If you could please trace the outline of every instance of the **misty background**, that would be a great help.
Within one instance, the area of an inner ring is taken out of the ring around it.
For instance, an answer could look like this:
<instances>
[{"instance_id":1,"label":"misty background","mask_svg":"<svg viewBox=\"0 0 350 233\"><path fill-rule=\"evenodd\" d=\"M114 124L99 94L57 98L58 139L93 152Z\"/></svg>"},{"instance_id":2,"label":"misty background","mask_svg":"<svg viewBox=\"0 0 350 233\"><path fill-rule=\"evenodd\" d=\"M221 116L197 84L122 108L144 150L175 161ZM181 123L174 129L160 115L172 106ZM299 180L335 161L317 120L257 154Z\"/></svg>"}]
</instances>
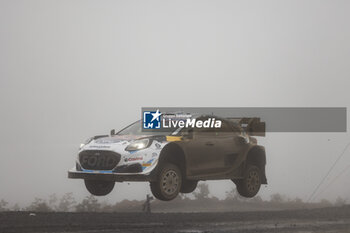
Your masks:
<instances>
[{"instance_id":1,"label":"misty background","mask_svg":"<svg viewBox=\"0 0 350 233\"><path fill-rule=\"evenodd\" d=\"M142 106L185 107L350 107L349 79L350 75L350 5L349 1L213 1L133 1L44 0L38 1L0 0L0 197L14 204L26 205L36 197L46 198L53 193L60 195L72 191L77 198L83 198L88 195L82 180L67 179L67 170L73 167L79 145L90 136L108 133L112 128L119 129L139 119ZM268 133L265 138L258 138L259 143L266 147L268 186L262 186L259 194L264 200L274 193L307 199L350 140L349 133ZM324 198L334 200L339 196L349 201L350 150L349 148L320 189L321 194L317 195L315 201ZM148 183L118 183L112 194L98 199L113 203L127 198L141 200L150 192ZM222 198L235 185L230 181L209 181L209 188L212 195Z\"/></svg>"}]
</instances>

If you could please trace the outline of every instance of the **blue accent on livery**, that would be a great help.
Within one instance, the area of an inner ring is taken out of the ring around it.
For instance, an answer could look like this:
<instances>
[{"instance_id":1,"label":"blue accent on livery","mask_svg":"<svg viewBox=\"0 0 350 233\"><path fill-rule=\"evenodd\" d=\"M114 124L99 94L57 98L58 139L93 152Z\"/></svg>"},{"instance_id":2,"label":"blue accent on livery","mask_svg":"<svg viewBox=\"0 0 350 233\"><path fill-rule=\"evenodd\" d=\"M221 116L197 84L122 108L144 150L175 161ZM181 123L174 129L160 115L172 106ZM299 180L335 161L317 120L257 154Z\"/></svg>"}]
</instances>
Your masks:
<instances>
[{"instance_id":1,"label":"blue accent on livery","mask_svg":"<svg viewBox=\"0 0 350 233\"><path fill-rule=\"evenodd\" d=\"M105 170L93 170L81 169L85 172L92 173L113 173L113 171L109 170L103 171Z\"/></svg>"},{"instance_id":2,"label":"blue accent on livery","mask_svg":"<svg viewBox=\"0 0 350 233\"><path fill-rule=\"evenodd\" d=\"M151 163L155 160L154 159L150 159L150 160L145 163Z\"/></svg>"},{"instance_id":3,"label":"blue accent on livery","mask_svg":"<svg viewBox=\"0 0 350 233\"><path fill-rule=\"evenodd\" d=\"M113 171L99 171L99 173L113 173Z\"/></svg>"}]
</instances>

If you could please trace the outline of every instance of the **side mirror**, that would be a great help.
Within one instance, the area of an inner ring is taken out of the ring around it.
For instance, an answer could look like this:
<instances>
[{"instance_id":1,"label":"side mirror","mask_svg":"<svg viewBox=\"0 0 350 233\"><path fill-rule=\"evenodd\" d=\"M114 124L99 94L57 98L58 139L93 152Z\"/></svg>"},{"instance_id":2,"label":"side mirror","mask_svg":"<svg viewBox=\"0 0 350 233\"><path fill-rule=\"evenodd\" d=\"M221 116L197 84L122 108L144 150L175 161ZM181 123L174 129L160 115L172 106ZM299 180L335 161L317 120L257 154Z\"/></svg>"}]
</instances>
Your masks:
<instances>
[{"instance_id":1,"label":"side mirror","mask_svg":"<svg viewBox=\"0 0 350 233\"><path fill-rule=\"evenodd\" d=\"M110 132L111 137L112 136L115 135L115 129L112 129Z\"/></svg>"}]
</instances>

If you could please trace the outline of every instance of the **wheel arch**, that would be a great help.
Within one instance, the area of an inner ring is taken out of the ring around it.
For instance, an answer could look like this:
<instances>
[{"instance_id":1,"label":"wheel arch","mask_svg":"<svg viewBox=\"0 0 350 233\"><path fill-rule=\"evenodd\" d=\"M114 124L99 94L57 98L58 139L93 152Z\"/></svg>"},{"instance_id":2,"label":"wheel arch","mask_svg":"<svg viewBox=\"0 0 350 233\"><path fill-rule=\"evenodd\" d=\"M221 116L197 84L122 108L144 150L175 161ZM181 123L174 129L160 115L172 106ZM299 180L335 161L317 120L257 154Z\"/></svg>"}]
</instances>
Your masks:
<instances>
[{"instance_id":1,"label":"wheel arch","mask_svg":"<svg viewBox=\"0 0 350 233\"><path fill-rule=\"evenodd\" d=\"M266 160L266 155L265 148L262 146L261 146L255 145L257 146L253 146L247 153L246 160L246 167L249 163L249 165L253 165L258 166L262 173L263 179L262 183L265 184L267 184L267 180L265 172Z\"/></svg>"},{"instance_id":2,"label":"wheel arch","mask_svg":"<svg viewBox=\"0 0 350 233\"><path fill-rule=\"evenodd\" d=\"M181 171L183 177L185 178L186 176L186 161L185 154L182 148L177 143L173 142L169 143L162 149L162 150L159 157L159 161L158 166L165 163L165 162L169 162L174 164L178 166Z\"/></svg>"}]
</instances>

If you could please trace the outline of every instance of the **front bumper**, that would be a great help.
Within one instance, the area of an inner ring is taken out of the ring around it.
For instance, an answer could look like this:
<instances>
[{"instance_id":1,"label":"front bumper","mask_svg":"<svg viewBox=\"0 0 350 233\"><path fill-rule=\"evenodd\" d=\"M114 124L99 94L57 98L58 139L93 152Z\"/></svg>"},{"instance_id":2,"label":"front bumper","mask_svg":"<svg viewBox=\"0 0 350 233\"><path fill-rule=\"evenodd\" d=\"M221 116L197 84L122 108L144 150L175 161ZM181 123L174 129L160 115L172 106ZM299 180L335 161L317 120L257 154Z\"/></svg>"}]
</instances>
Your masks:
<instances>
[{"instance_id":1,"label":"front bumper","mask_svg":"<svg viewBox=\"0 0 350 233\"><path fill-rule=\"evenodd\" d=\"M155 177L151 174L153 173L147 174L135 174L117 173L106 171L95 171L91 170L87 171L78 171L74 168L68 171L68 178L77 179L98 180L110 181L121 182L128 181L126 182L139 181L155 181Z\"/></svg>"}]
</instances>

